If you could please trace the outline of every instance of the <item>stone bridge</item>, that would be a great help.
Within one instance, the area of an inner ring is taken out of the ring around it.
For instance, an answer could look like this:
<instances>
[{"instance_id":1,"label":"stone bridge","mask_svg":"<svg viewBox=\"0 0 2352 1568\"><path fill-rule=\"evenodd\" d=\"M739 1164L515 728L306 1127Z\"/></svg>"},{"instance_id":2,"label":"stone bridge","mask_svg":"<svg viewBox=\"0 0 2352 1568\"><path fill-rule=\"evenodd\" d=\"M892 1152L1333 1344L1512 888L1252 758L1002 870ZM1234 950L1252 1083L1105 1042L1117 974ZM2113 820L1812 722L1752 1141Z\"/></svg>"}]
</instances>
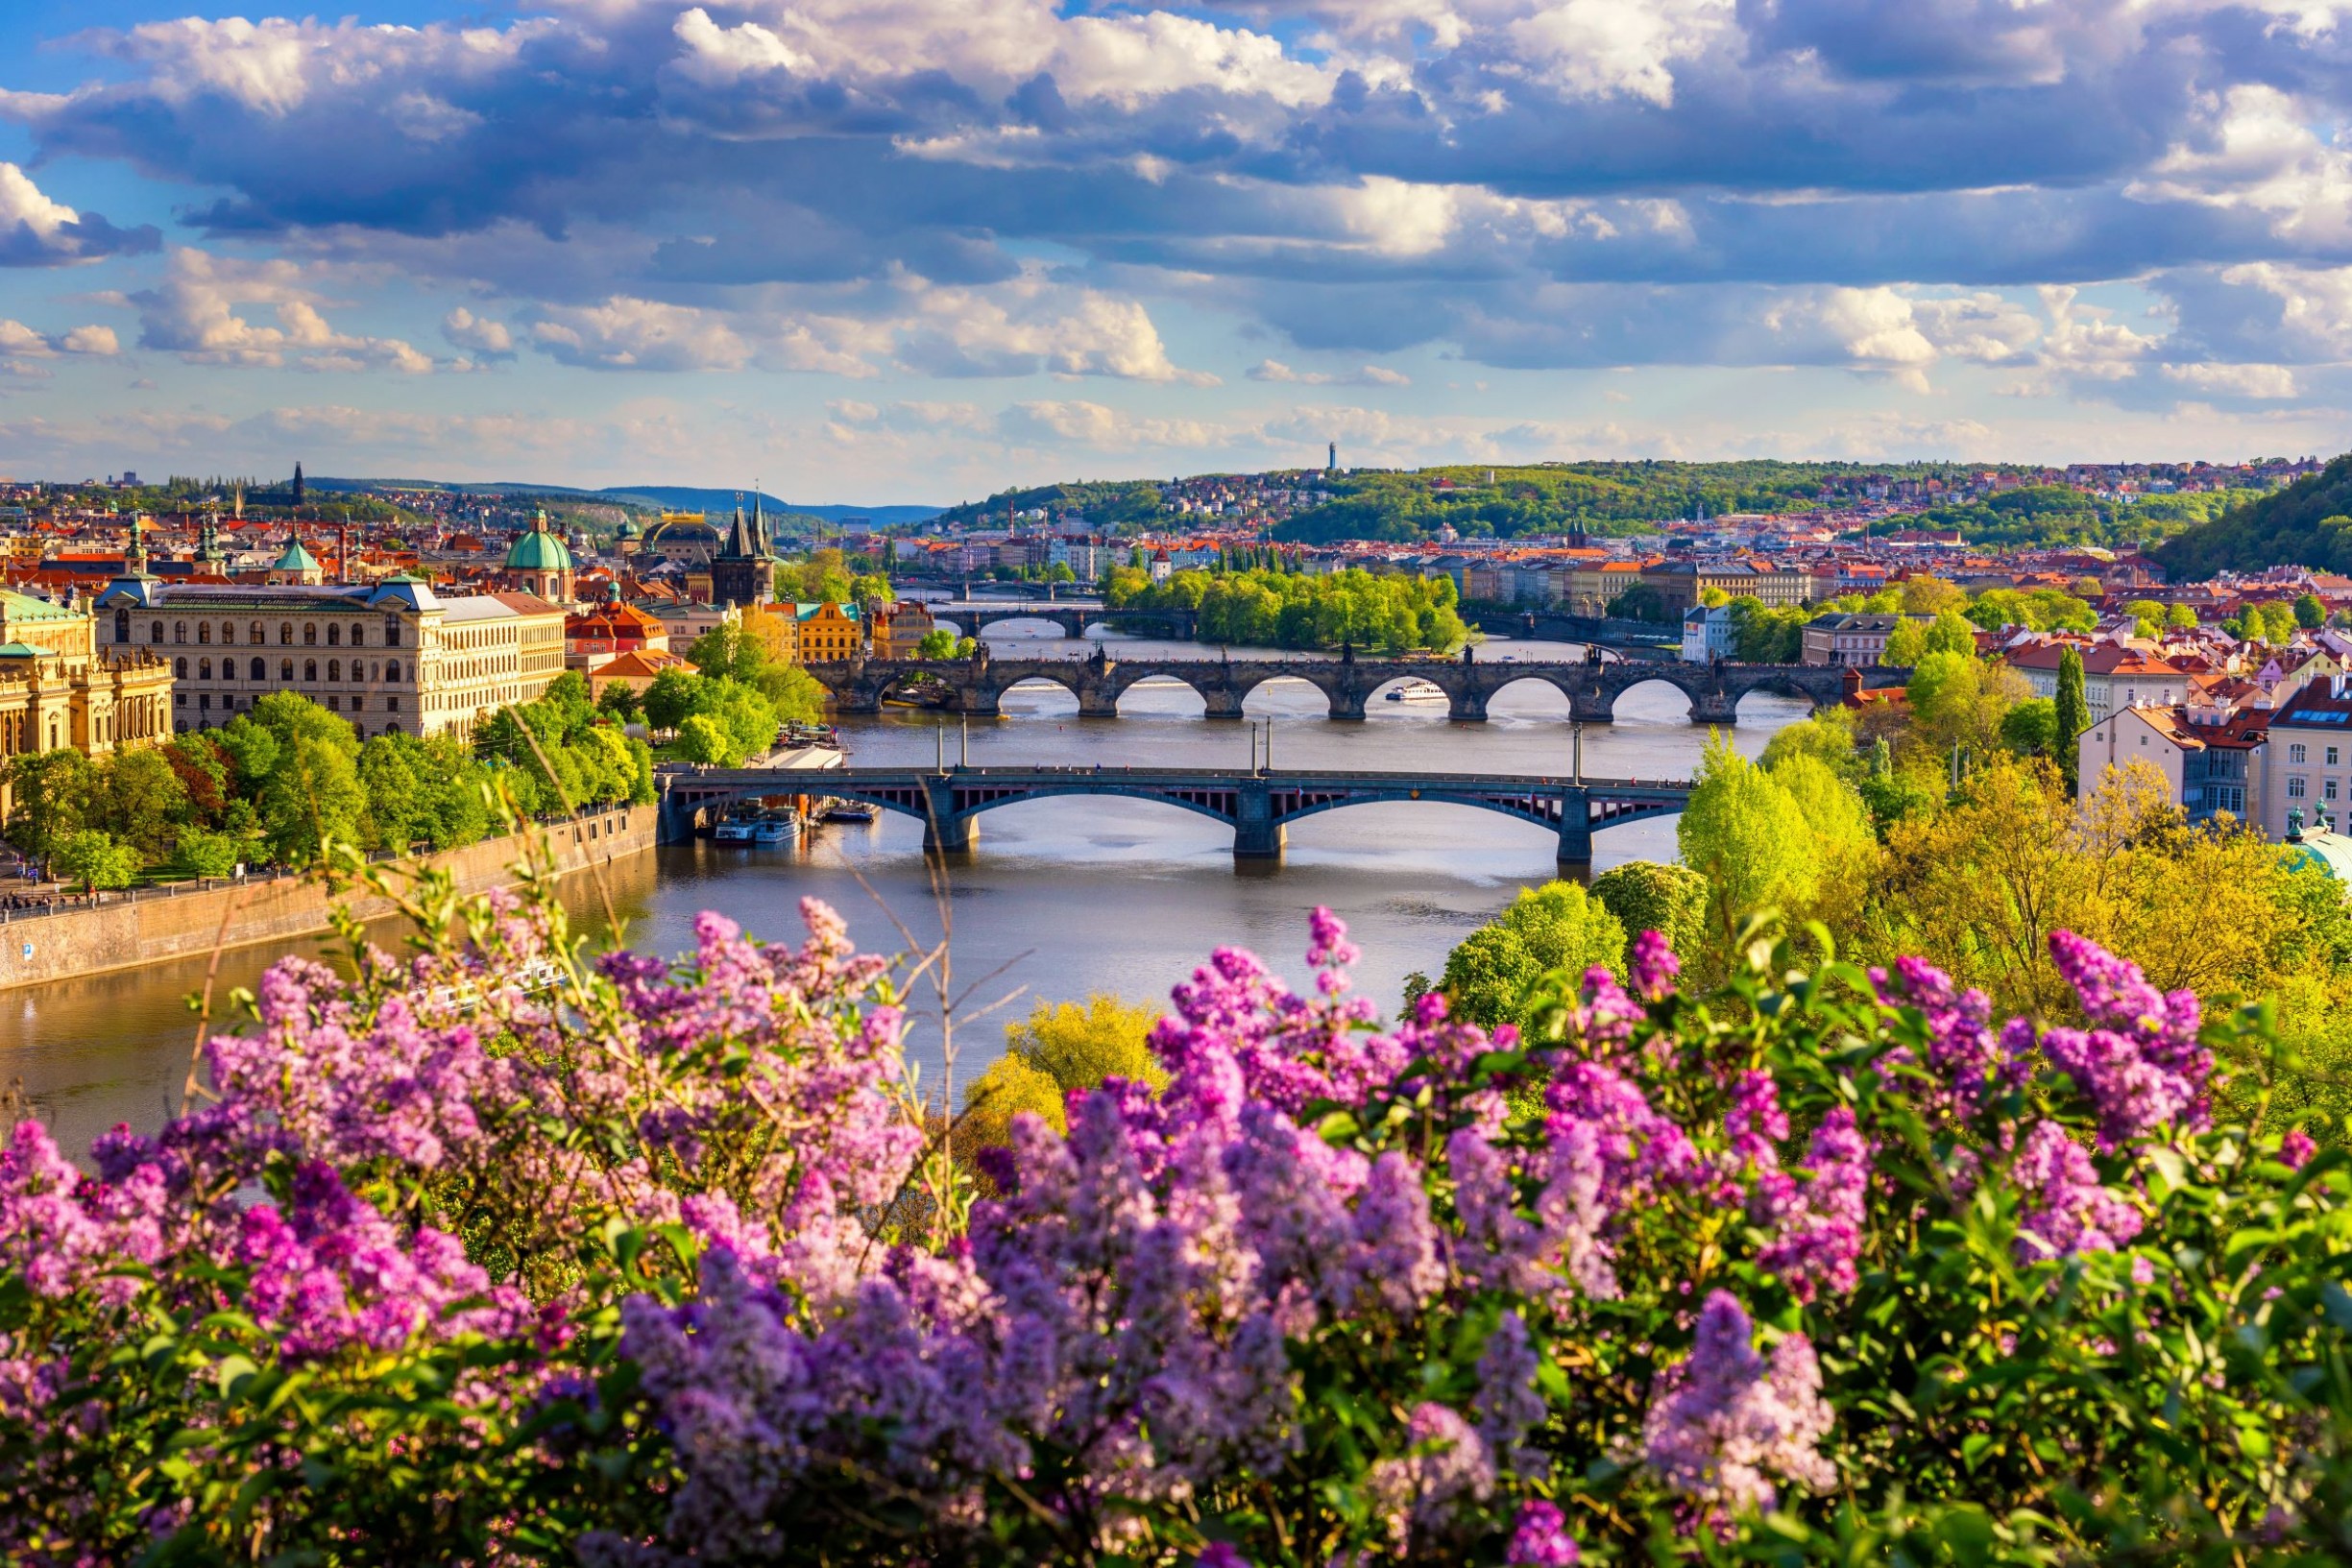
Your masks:
<instances>
[{"instance_id":1,"label":"stone bridge","mask_svg":"<svg viewBox=\"0 0 2352 1568\"><path fill-rule=\"evenodd\" d=\"M1613 826L1682 811L1690 790L1686 782L1642 782L1516 775L1120 767L994 766L975 768L864 767L809 771L668 766L660 773L662 837L667 843L691 838L706 810L748 800L809 794L864 803L921 821L927 852L968 852L976 843L978 816L990 809L1034 800L1072 796L1114 796L1156 801L1211 817L1234 828L1237 859L1279 857L1290 824L1322 812L1362 804L1413 801L1466 806L1514 817L1556 832L1558 861L1574 873L1588 872L1594 833Z\"/></svg>"},{"instance_id":2,"label":"stone bridge","mask_svg":"<svg viewBox=\"0 0 2352 1568\"><path fill-rule=\"evenodd\" d=\"M1186 610L1115 610L1095 602L1045 601L1016 602L985 601L927 601L923 606L938 621L951 625L963 635L978 637L984 627L1011 620L1043 620L1058 626L1069 639L1080 639L1088 628L1108 621L1157 626L1177 640L1192 640L1197 632L1197 612Z\"/></svg>"},{"instance_id":3,"label":"stone bridge","mask_svg":"<svg viewBox=\"0 0 2352 1568\"><path fill-rule=\"evenodd\" d=\"M1201 695L1208 718L1241 718L1248 695L1259 686L1277 679L1304 680L1322 692L1333 719L1364 719L1367 702L1397 680L1423 681L1444 692L1453 720L1484 720L1493 693L1527 679L1550 685L1567 697L1574 721L1612 723L1616 699L1637 686L1661 681L1684 693L1693 724L1734 726L1740 698L1761 690L1803 699L1817 709L1837 704L1852 687L1873 688L1903 684L1909 672L1898 669L1849 670L1832 666L1602 662L1595 653L1578 661L1545 662L1417 659L1291 659L1251 661L1112 658L1105 648L1085 661L996 659L984 648L973 661L851 661L810 663L806 668L829 691L839 713L878 712L886 694L919 682L938 683L954 694L952 710L978 716L997 716L1005 692L1025 682L1043 681L1061 686L1078 697L1081 717L1116 717L1120 696L1136 684L1152 679L1178 681Z\"/></svg>"}]
</instances>

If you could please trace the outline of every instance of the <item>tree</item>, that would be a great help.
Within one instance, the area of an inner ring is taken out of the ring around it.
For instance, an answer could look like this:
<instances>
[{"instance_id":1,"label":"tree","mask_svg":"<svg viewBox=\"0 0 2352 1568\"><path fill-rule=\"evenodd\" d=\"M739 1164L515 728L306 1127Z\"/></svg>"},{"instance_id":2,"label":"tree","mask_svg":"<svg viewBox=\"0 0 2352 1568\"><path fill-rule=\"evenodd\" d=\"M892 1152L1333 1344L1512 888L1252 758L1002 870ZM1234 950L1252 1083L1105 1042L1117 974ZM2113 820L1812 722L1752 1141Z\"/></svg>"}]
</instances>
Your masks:
<instances>
[{"instance_id":1,"label":"tree","mask_svg":"<svg viewBox=\"0 0 2352 1568\"><path fill-rule=\"evenodd\" d=\"M626 723L640 720L643 712L643 693L624 681L612 679L597 695L596 706L597 712L618 722Z\"/></svg>"},{"instance_id":2,"label":"tree","mask_svg":"<svg viewBox=\"0 0 2352 1568\"><path fill-rule=\"evenodd\" d=\"M168 760L156 748L137 748L116 754L100 771L102 785L98 819L112 836L150 859L161 856L187 808L187 791Z\"/></svg>"},{"instance_id":3,"label":"tree","mask_svg":"<svg viewBox=\"0 0 2352 1568\"><path fill-rule=\"evenodd\" d=\"M768 700L778 722L798 724L815 724L822 720L830 693L815 678L799 666L782 663L771 666L759 684L760 693Z\"/></svg>"},{"instance_id":4,"label":"tree","mask_svg":"<svg viewBox=\"0 0 2352 1568\"><path fill-rule=\"evenodd\" d=\"M698 692L704 678L692 672L673 667L660 671L643 693L643 707L647 724L654 730L662 732L675 731L694 709Z\"/></svg>"},{"instance_id":5,"label":"tree","mask_svg":"<svg viewBox=\"0 0 2352 1568\"><path fill-rule=\"evenodd\" d=\"M1917 576L1905 580L1901 586L1899 602L1902 613L1907 615L1932 617L1949 611L1958 611L1968 602L1966 592L1947 580L1931 576Z\"/></svg>"},{"instance_id":6,"label":"tree","mask_svg":"<svg viewBox=\"0 0 2352 1568\"><path fill-rule=\"evenodd\" d=\"M414 761L422 759L423 747L413 736L383 735L363 744L355 769L367 804L362 821L362 842L371 849L386 849L404 854L420 835L428 808L426 793Z\"/></svg>"},{"instance_id":7,"label":"tree","mask_svg":"<svg viewBox=\"0 0 2352 1568\"><path fill-rule=\"evenodd\" d=\"M1606 606L1606 615L1612 618L1661 623L1669 619L1668 606L1661 592L1654 585L1637 584L1619 594Z\"/></svg>"},{"instance_id":8,"label":"tree","mask_svg":"<svg viewBox=\"0 0 2352 1568\"><path fill-rule=\"evenodd\" d=\"M705 677L732 678L748 685L755 682L770 661L762 643L737 623L722 623L700 635L689 648L686 656Z\"/></svg>"},{"instance_id":9,"label":"tree","mask_svg":"<svg viewBox=\"0 0 2352 1568\"><path fill-rule=\"evenodd\" d=\"M190 877L219 880L231 876L241 857L242 842L230 834L190 828L182 831L175 845L174 863L179 870Z\"/></svg>"},{"instance_id":10,"label":"tree","mask_svg":"<svg viewBox=\"0 0 2352 1568\"><path fill-rule=\"evenodd\" d=\"M1650 861L1629 861L1593 878L1589 896L1614 915L1629 938L1647 930L1658 930L1678 953L1698 954L1706 943L1709 889L1705 879L1685 866Z\"/></svg>"},{"instance_id":11,"label":"tree","mask_svg":"<svg viewBox=\"0 0 2352 1568\"><path fill-rule=\"evenodd\" d=\"M305 865L319 859L328 842L356 843L367 802L350 749L313 735L298 735L265 783L257 805L262 830L273 854L289 864Z\"/></svg>"},{"instance_id":12,"label":"tree","mask_svg":"<svg viewBox=\"0 0 2352 1568\"><path fill-rule=\"evenodd\" d=\"M2165 608L2160 602L2145 599L2127 602L2123 611L2137 620L2137 632L2140 637L2153 639L2164 625Z\"/></svg>"},{"instance_id":13,"label":"tree","mask_svg":"<svg viewBox=\"0 0 2352 1568\"><path fill-rule=\"evenodd\" d=\"M2053 710L2055 762L2070 793L2078 790L2078 742L2080 735L2091 726L2084 664L2078 650L2071 646L2062 651Z\"/></svg>"},{"instance_id":14,"label":"tree","mask_svg":"<svg viewBox=\"0 0 2352 1568\"><path fill-rule=\"evenodd\" d=\"M934 628L920 639L916 646L916 657L925 660L946 660L954 657L958 640L954 632L944 628Z\"/></svg>"},{"instance_id":15,"label":"tree","mask_svg":"<svg viewBox=\"0 0 2352 1568\"><path fill-rule=\"evenodd\" d=\"M2324 604L2315 593L2307 592L2294 599L2292 611L2298 628L2314 631L2324 625L2327 617L2327 612Z\"/></svg>"},{"instance_id":16,"label":"tree","mask_svg":"<svg viewBox=\"0 0 2352 1568\"><path fill-rule=\"evenodd\" d=\"M1843 777L1858 772L1859 761L1855 754L1856 740L1851 711L1842 709L1823 709L1806 719L1787 725L1774 734L1765 748L1760 760L1768 769L1786 757L1802 754L1816 758Z\"/></svg>"},{"instance_id":17,"label":"tree","mask_svg":"<svg viewBox=\"0 0 2352 1568\"><path fill-rule=\"evenodd\" d=\"M687 716L677 727L676 753L684 761L734 768L744 760L744 753L725 725L716 717L708 713L694 713Z\"/></svg>"},{"instance_id":18,"label":"tree","mask_svg":"<svg viewBox=\"0 0 2352 1568\"><path fill-rule=\"evenodd\" d=\"M1148 1039L1161 1013L1157 1006L1129 1004L1111 993L1091 993L1082 1003L1037 1001L1028 1018L1006 1024L1006 1053L1025 1060L1049 1075L1063 1090L1094 1088L1114 1075L1157 1090L1167 1083L1168 1075L1149 1048Z\"/></svg>"},{"instance_id":19,"label":"tree","mask_svg":"<svg viewBox=\"0 0 2352 1568\"><path fill-rule=\"evenodd\" d=\"M2057 750L2058 725L2054 699L2033 698L2017 704L2001 718L2000 735L2003 745L2020 756L2054 757Z\"/></svg>"},{"instance_id":20,"label":"tree","mask_svg":"<svg viewBox=\"0 0 2352 1568\"><path fill-rule=\"evenodd\" d=\"M160 750L178 776L186 797L187 820L199 826L217 825L233 796L230 761L211 738L212 732L187 732L172 737Z\"/></svg>"},{"instance_id":21,"label":"tree","mask_svg":"<svg viewBox=\"0 0 2352 1568\"><path fill-rule=\"evenodd\" d=\"M1891 628L1887 640L1879 656L1879 664L1897 669L1916 666L1928 650L1927 643L1929 622L1925 619L1906 617Z\"/></svg>"},{"instance_id":22,"label":"tree","mask_svg":"<svg viewBox=\"0 0 2352 1568\"><path fill-rule=\"evenodd\" d=\"M1490 1025L1509 1022L1530 1026L1536 1014L1524 1003L1539 980L1556 970L1578 976L1596 965L1622 974L1627 931L1616 916L1575 882L1555 881L1525 890L1493 921L1474 932L1450 953L1441 982L1455 1014Z\"/></svg>"},{"instance_id":23,"label":"tree","mask_svg":"<svg viewBox=\"0 0 2352 1568\"><path fill-rule=\"evenodd\" d=\"M2194 629L2198 626L2199 620L2195 610L2188 604L2175 602L2169 607L2166 617L2168 626L2177 629Z\"/></svg>"},{"instance_id":24,"label":"tree","mask_svg":"<svg viewBox=\"0 0 2352 1568\"><path fill-rule=\"evenodd\" d=\"M1839 773L1816 756L1801 753L1780 759L1763 770L1795 805L1806 831L1806 849L1817 870L1809 897L1793 897L1786 911L1793 920L1817 919L1836 933L1857 929L1879 856L1878 838L1872 816L1856 790Z\"/></svg>"},{"instance_id":25,"label":"tree","mask_svg":"<svg viewBox=\"0 0 2352 1568\"><path fill-rule=\"evenodd\" d=\"M1785 911L1810 904L1822 870L1811 851L1809 831L1798 803L1767 772L1740 755L1719 735L1711 735L1676 832L1683 862L1710 885L1709 925L1716 936L1728 939L1745 915L1772 907Z\"/></svg>"},{"instance_id":26,"label":"tree","mask_svg":"<svg viewBox=\"0 0 2352 1568\"><path fill-rule=\"evenodd\" d=\"M12 762L10 776L15 809L10 821L11 838L35 856L52 856L64 840L86 828L96 808L99 781L90 760L78 750L63 748L52 751L20 755Z\"/></svg>"},{"instance_id":27,"label":"tree","mask_svg":"<svg viewBox=\"0 0 2352 1568\"><path fill-rule=\"evenodd\" d=\"M54 857L59 874L68 881L80 883L85 892L103 888L127 887L139 869L139 855L133 847L117 844L108 832L94 829L84 829L67 835L58 847Z\"/></svg>"},{"instance_id":28,"label":"tree","mask_svg":"<svg viewBox=\"0 0 2352 1568\"><path fill-rule=\"evenodd\" d=\"M1960 615L1948 612L1937 615L1926 628L1924 654L1953 653L1975 658L1976 650L1976 628Z\"/></svg>"}]
</instances>

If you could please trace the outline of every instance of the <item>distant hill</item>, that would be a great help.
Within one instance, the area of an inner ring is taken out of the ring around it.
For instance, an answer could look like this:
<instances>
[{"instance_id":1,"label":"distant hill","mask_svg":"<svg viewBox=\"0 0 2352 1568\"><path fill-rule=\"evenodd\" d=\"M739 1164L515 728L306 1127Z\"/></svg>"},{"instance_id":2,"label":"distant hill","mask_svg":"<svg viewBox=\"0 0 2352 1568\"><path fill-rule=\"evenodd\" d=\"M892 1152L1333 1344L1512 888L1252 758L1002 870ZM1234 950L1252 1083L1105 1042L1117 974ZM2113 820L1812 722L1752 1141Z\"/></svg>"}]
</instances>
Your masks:
<instances>
[{"instance_id":1,"label":"distant hill","mask_svg":"<svg viewBox=\"0 0 2352 1568\"><path fill-rule=\"evenodd\" d=\"M2291 565L2352 573L2352 452L2330 461L2320 471L2180 533L2150 553L2173 582L2201 580L2223 570L2257 571L2272 566Z\"/></svg>"},{"instance_id":2,"label":"distant hill","mask_svg":"<svg viewBox=\"0 0 2352 1568\"><path fill-rule=\"evenodd\" d=\"M712 488L657 485L606 487L594 490L537 482L455 482L400 478L348 478L317 477L304 481L310 489L331 492L381 488L453 490L495 495L541 495L608 501L671 510L727 512L739 503L750 505L751 494ZM862 506L849 503L795 504L761 492L761 500L771 515L837 523L842 518L862 517L879 526L919 523L939 516L941 508L916 505Z\"/></svg>"}]
</instances>

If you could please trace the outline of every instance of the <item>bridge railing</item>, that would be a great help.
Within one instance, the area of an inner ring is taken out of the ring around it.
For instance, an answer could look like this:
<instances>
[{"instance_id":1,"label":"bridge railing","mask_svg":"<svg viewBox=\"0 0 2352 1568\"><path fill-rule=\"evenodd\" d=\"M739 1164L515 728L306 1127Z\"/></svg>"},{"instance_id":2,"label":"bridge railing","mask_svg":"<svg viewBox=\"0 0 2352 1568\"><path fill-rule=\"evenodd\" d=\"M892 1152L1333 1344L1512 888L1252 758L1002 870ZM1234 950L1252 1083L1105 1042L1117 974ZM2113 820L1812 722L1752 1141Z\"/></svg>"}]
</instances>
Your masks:
<instances>
[{"instance_id":1,"label":"bridge railing","mask_svg":"<svg viewBox=\"0 0 2352 1568\"><path fill-rule=\"evenodd\" d=\"M924 765L811 770L719 769L706 764L668 764L665 776L693 778L712 784L772 783L780 777L807 779L812 786L801 793L829 793L825 786L948 778L1001 781L1120 778L1200 784L1249 780L1289 784L1322 783L1377 784L1401 787L1581 787L1588 790L1635 789L1689 791L1689 780L1637 780L1588 776L1580 781L1567 774L1466 774L1332 769L1250 771L1146 764L1048 764L952 765L945 770Z\"/></svg>"}]
</instances>

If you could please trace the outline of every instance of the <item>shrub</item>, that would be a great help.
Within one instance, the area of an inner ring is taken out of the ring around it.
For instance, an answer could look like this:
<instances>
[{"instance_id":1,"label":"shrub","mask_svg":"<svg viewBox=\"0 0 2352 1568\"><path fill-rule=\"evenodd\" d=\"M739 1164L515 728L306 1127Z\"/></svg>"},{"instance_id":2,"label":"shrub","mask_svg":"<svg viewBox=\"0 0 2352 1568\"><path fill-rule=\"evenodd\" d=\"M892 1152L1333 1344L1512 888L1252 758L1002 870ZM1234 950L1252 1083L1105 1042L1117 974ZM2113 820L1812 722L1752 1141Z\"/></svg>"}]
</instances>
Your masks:
<instances>
[{"instance_id":1,"label":"shrub","mask_svg":"<svg viewBox=\"0 0 2352 1568\"><path fill-rule=\"evenodd\" d=\"M1306 996L1230 949L1182 985L1151 1040L1166 1087L1113 1079L1069 1099L1066 1135L1021 1115L969 1214L903 1073L895 993L818 905L803 949L761 949L711 915L680 966L621 954L577 969L551 908L472 904L465 941L402 962L362 953L353 983L298 960L271 972L255 1031L207 1044L208 1100L152 1139L109 1133L84 1177L28 1122L0 1161L0 1546L31 1562L158 1556L404 1561L1268 1564L1669 1559L1970 1562L2322 1560L2350 1525L2346 1158L2266 1119L2217 1125L2216 1063L2262 1049L2263 1014L2218 1019L2072 935L2050 944L2079 1011L2072 1023L2007 1020L1922 963L1812 972L1754 928L1726 984L1695 995L1656 933L1554 993L1524 1032L1459 1024L1434 995L1387 1031L1347 990L1345 930L1317 912ZM420 926L446 929L457 901L428 881Z\"/></svg>"}]
</instances>

